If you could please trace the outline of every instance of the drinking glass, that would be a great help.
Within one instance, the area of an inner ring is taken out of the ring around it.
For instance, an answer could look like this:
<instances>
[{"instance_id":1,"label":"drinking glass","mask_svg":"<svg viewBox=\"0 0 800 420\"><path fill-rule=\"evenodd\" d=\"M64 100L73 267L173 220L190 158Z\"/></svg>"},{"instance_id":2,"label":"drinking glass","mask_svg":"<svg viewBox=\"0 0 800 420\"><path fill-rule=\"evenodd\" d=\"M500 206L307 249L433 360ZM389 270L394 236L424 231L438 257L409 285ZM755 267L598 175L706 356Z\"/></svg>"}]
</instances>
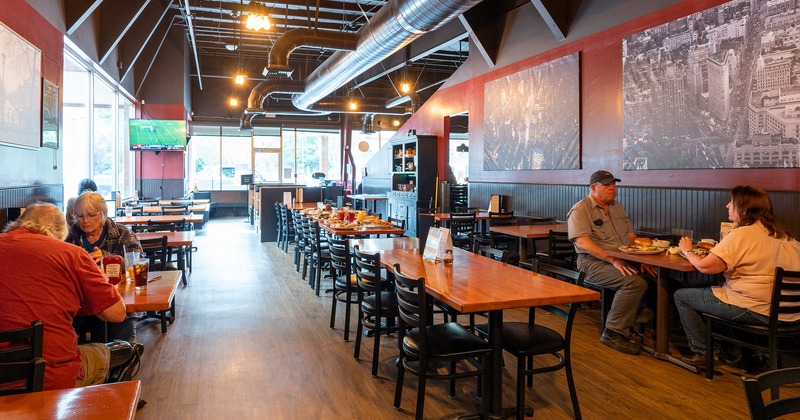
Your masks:
<instances>
[{"instance_id":1,"label":"drinking glass","mask_svg":"<svg viewBox=\"0 0 800 420\"><path fill-rule=\"evenodd\" d=\"M149 260L145 259L141 259L134 263L133 268L134 275L135 281L135 288L136 292L140 292L146 290L147 286L149 269Z\"/></svg>"},{"instance_id":2,"label":"drinking glass","mask_svg":"<svg viewBox=\"0 0 800 420\"><path fill-rule=\"evenodd\" d=\"M126 206L125 209L125 217L127 218L131 218L132 216L132 212L133 210L131 206Z\"/></svg>"}]
</instances>

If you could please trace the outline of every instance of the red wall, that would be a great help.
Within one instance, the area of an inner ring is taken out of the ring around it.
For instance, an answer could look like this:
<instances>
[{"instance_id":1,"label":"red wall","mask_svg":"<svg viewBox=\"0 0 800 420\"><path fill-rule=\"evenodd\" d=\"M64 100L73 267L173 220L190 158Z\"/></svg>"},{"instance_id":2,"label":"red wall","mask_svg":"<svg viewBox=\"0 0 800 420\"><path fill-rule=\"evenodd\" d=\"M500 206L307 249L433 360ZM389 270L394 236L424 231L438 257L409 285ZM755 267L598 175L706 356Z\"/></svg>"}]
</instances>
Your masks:
<instances>
[{"instance_id":1,"label":"red wall","mask_svg":"<svg viewBox=\"0 0 800 420\"><path fill-rule=\"evenodd\" d=\"M136 179L158 178L171 179L184 179L184 152L179 151L159 152L145 151L136 153ZM186 120L186 113L183 104L146 104L137 110L137 118L152 119L181 120Z\"/></svg>"},{"instance_id":2,"label":"red wall","mask_svg":"<svg viewBox=\"0 0 800 420\"><path fill-rule=\"evenodd\" d=\"M506 182L548 184L586 184L591 173L599 169L610 170L623 180L623 185L664 187L727 188L742 184L754 184L769 190L800 190L800 169L743 169L634 171L623 172L622 129L622 38L645 29L724 3L720 0L692 0L683 2L635 20L490 72L456 85L440 89L398 132L403 133L412 128L421 134L434 134L444 139L444 116L469 110L470 152L469 179L474 182ZM582 170L519 171L483 171L483 91L484 83L575 52L581 51L581 93L582 99L581 152ZM438 172L444 173L442 161ZM481 59L477 56L469 60Z\"/></svg>"}]
</instances>

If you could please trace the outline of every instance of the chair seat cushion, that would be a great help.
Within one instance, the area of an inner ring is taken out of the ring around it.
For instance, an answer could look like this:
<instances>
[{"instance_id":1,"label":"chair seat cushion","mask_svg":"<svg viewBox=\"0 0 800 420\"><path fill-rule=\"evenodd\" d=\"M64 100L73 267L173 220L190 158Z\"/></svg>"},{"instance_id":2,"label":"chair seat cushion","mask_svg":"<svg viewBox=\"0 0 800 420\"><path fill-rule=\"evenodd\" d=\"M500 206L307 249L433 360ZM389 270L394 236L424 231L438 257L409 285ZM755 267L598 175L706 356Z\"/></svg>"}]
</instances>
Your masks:
<instances>
[{"instance_id":1,"label":"chair seat cushion","mask_svg":"<svg viewBox=\"0 0 800 420\"><path fill-rule=\"evenodd\" d=\"M357 278L355 274L351 274L348 279L344 276L338 276L335 280L335 288L338 290L346 290L347 285L349 279L349 284L353 291L355 291L357 287Z\"/></svg>"},{"instance_id":2,"label":"chair seat cushion","mask_svg":"<svg viewBox=\"0 0 800 420\"><path fill-rule=\"evenodd\" d=\"M459 324L454 322L438 324L426 327L427 335L427 353L429 357L436 358L457 358L474 356L487 353L491 349L487 341L475 335ZM419 355L419 330L415 328L409 331L404 337L403 342L403 346L407 353L414 355Z\"/></svg>"},{"instance_id":3,"label":"chair seat cushion","mask_svg":"<svg viewBox=\"0 0 800 420\"><path fill-rule=\"evenodd\" d=\"M384 314L393 314L397 312L397 302L396 295L392 292L381 292L381 312ZM361 305L362 309L365 313L374 313L376 305L376 298L374 294L364 298Z\"/></svg>"},{"instance_id":4,"label":"chair seat cushion","mask_svg":"<svg viewBox=\"0 0 800 420\"><path fill-rule=\"evenodd\" d=\"M545 354L560 351L564 346L564 339L561 334L549 328L537 324L531 325L525 322L507 322L503 324L503 348L514 354ZM485 335L488 335L488 325L484 324L475 326L476 330Z\"/></svg>"}]
</instances>

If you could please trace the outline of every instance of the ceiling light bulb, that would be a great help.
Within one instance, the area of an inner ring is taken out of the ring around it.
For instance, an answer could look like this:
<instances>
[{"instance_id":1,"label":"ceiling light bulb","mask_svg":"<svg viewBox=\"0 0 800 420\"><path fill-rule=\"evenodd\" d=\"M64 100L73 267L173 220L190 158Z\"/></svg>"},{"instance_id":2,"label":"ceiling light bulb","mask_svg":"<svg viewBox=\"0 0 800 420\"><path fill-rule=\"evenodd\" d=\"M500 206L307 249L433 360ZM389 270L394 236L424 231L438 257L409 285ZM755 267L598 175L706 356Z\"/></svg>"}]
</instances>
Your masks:
<instances>
[{"instance_id":1,"label":"ceiling light bulb","mask_svg":"<svg viewBox=\"0 0 800 420\"><path fill-rule=\"evenodd\" d=\"M238 99L234 98L230 98L230 102L229 100L230 106L234 107L238 106Z\"/></svg>"},{"instance_id":2,"label":"ceiling light bulb","mask_svg":"<svg viewBox=\"0 0 800 420\"><path fill-rule=\"evenodd\" d=\"M349 109L355 111L357 108L357 103L354 101L350 101L349 104Z\"/></svg>"},{"instance_id":3,"label":"ceiling light bulb","mask_svg":"<svg viewBox=\"0 0 800 420\"><path fill-rule=\"evenodd\" d=\"M399 127L400 125L400 121L395 119L392 123L394 127Z\"/></svg>"},{"instance_id":4,"label":"ceiling light bulb","mask_svg":"<svg viewBox=\"0 0 800 420\"><path fill-rule=\"evenodd\" d=\"M234 80L237 85L243 85L244 83L245 76L242 74L237 74Z\"/></svg>"},{"instance_id":5,"label":"ceiling light bulb","mask_svg":"<svg viewBox=\"0 0 800 420\"><path fill-rule=\"evenodd\" d=\"M270 29L271 25L266 15L261 15L257 13L249 13L246 22L246 28L257 31L263 29L267 30Z\"/></svg>"},{"instance_id":6,"label":"ceiling light bulb","mask_svg":"<svg viewBox=\"0 0 800 420\"><path fill-rule=\"evenodd\" d=\"M408 83L402 83L401 86L401 91L404 93L408 93L410 90L410 84Z\"/></svg>"}]
</instances>

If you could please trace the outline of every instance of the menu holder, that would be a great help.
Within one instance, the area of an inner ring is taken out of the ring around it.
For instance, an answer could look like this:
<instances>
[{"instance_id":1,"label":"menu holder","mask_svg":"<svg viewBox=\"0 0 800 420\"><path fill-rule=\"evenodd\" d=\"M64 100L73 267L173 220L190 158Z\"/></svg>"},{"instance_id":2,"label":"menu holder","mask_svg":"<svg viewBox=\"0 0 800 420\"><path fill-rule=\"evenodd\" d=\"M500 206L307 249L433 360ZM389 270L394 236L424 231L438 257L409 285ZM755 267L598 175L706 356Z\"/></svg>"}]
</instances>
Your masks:
<instances>
[{"instance_id":1,"label":"menu holder","mask_svg":"<svg viewBox=\"0 0 800 420\"><path fill-rule=\"evenodd\" d=\"M501 211L501 196L496 194L492 195L491 194L490 203L489 201L488 211L492 213L497 213Z\"/></svg>"},{"instance_id":2,"label":"menu holder","mask_svg":"<svg viewBox=\"0 0 800 420\"><path fill-rule=\"evenodd\" d=\"M285 192L284 191L283 199L283 203L288 206L292 204L292 193L289 191Z\"/></svg>"},{"instance_id":3,"label":"menu holder","mask_svg":"<svg viewBox=\"0 0 800 420\"><path fill-rule=\"evenodd\" d=\"M720 240L722 240L727 234L727 233L735 227L735 223L733 222L721 222L720 227Z\"/></svg>"},{"instance_id":4,"label":"menu holder","mask_svg":"<svg viewBox=\"0 0 800 420\"><path fill-rule=\"evenodd\" d=\"M450 234L449 229L445 228L439 228L431 227L428 232L427 239L426 238L423 254L423 258L430 261L442 260L448 249L452 252L453 246Z\"/></svg>"}]
</instances>

